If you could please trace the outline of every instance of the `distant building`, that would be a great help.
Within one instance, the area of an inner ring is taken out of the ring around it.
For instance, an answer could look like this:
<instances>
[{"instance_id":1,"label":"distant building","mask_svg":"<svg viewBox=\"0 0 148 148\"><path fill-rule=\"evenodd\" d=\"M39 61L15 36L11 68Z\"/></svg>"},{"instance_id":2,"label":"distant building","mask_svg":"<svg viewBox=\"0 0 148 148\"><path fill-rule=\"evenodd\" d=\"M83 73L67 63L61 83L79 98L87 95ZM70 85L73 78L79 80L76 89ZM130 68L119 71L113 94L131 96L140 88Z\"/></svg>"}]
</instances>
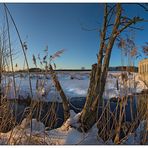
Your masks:
<instances>
[{"instance_id":1,"label":"distant building","mask_svg":"<svg viewBox=\"0 0 148 148\"><path fill-rule=\"evenodd\" d=\"M142 80L146 82L147 86L148 84L148 58L146 59L145 59L139 62L138 67L138 72Z\"/></svg>"}]
</instances>

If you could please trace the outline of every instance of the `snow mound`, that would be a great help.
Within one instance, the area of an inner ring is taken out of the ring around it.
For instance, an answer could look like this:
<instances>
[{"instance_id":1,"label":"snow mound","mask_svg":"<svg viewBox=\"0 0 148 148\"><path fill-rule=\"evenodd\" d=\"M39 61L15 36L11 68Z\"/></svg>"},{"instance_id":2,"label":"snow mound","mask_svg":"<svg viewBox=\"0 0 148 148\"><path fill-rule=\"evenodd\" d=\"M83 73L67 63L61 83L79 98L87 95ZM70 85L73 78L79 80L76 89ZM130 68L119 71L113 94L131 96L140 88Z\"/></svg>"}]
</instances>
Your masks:
<instances>
[{"instance_id":1,"label":"snow mound","mask_svg":"<svg viewBox=\"0 0 148 148\"><path fill-rule=\"evenodd\" d=\"M32 121L29 121L26 117L22 122L20 126L20 128L25 129L30 129L30 131L32 127L32 132L40 133L45 131L45 125L41 122L37 121L36 119L32 119Z\"/></svg>"},{"instance_id":2,"label":"snow mound","mask_svg":"<svg viewBox=\"0 0 148 148\"><path fill-rule=\"evenodd\" d=\"M97 134L98 130L96 124L86 133L83 133L77 130L77 126L78 127L80 126L79 122L79 118L81 114L82 113L75 114L75 112L71 110L70 113L70 118L59 128L52 130L48 132L48 136L51 138L52 144L58 145L56 144L69 145L96 145L105 144L105 143L101 138L97 137ZM111 139L109 142L109 143L113 143Z\"/></svg>"},{"instance_id":3,"label":"snow mound","mask_svg":"<svg viewBox=\"0 0 148 148\"><path fill-rule=\"evenodd\" d=\"M81 114L81 113L76 114L73 110L70 110L70 116L68 120L67 118L67 120L63 126L67 127L71 126L77 128L81 125L80 124L78 121Z\"/></svg>"},{"instance_id":4,"label":"snow mound","mask_svg":"<svg viewBox=\"0 0 148 148\"><path fill-rule=\"evenodd\" d=\"M143 120L145 121L141 121L138 127L135 132L136 133L130 133L127 138L122 144L131 145L140 145L144 138L145 133L148 132L148 128L147 130L146 127L147 121ZM148 144L148 137L147 135L146 143L144 144Z\"/></svg>"},{"instance_id":5,"label":"snow mound","mask_svg":"<svg viewBox=\"0 0 148 148\"><path fill-rule=\"evenodd\" d=\"M141 92L143 91L141 90L148 89L144 82L141 80L140 79L139 75L136 75L135 80L137 85L136 88L136 92L140 93Z\"/></svg>"},{"instance_id":6,"label":"snow mound","mask_svg":"<svg viewBox=\"0 0 148 148\"><path fill-rule=\"evenodd\" d=\"M35 119L32 119L32 121L29 121L29 120L25 118L20 125L17 126L12 130L7 133L1 133L0 138L0 144L5 144L16 145L21 144L25 145L32 144L40 144L47 143L48 139L44 133L45 129L45 127L43 123L39 122ZM31 125L32 122L32 127Z\"/></svg>"}]
</instances>

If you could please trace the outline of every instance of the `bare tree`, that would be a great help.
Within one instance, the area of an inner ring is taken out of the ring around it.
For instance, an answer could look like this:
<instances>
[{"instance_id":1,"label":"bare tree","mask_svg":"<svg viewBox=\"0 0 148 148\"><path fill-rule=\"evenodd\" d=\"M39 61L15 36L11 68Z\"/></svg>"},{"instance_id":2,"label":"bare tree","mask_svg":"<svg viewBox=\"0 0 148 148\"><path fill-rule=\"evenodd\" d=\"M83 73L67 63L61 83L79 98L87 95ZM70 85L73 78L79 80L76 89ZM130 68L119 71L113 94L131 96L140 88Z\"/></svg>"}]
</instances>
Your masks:
<instances>
[{"instance_id":1,"label":"bare tree","mask_svg":"<svg viewBox=\"0 0 148 148\"><path fill-rule=\"evenodd\" d=\"M82 131L86 131L91 128L97 119L97 115L98 105L101 101L103 97L103 93L105 88L105 86L108 70L112 50L114 43L121 33L125 30L138 22L144 21L143 20L143 19L139 17L127 18L129 17L123 16L123 10L121 4L117 3L118 4L111 4L113 5L105 4L104 7L104 15L103 26L100 32L100 46L98 54L98 62L92 66L92 70L91 74L90 83L87 96L85 105L82 111L81 117L80 119L81 125L81 129ZM114 18L114 22L112 22L113 20Z\"/></svg>"}]
</instances>

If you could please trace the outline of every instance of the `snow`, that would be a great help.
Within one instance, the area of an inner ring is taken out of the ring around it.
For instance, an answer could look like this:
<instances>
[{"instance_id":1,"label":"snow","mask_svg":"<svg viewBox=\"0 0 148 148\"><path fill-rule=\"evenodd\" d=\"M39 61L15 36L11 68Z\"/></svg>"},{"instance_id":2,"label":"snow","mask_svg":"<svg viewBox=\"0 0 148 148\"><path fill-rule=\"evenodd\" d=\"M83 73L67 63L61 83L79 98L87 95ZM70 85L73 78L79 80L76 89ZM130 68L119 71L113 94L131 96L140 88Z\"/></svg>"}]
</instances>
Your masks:
<instances>
[{"instance_id":1,"label":"snow","mask_svg":"<svg viewBox=\"0 0 148 148\"><path fill-rule=\"evenodd\" d=\"M67 126L71 125L76 128L78 128L80 125L78 121L79 117L80 117L81 113L75 114L76 113L72 110L70 110L70 118L68 119L67 120L64 125L65 126ZM68 128L69 127L67 127L67 128Z\"/></svg>"},{"instance_id":2,"label":"snow","mask_svg":"<svg viewBox=\"0 0 148 148\"><path fill-rule=\"evenodd\" d=\"M147 87L144 82L140 80L138 73L131 73L129 74L128 72L124 72L118 73L120 72L109 73L107 79L106 85L105 87L104 98L108 99L109 98L125 96L135 93L140 93L143 91L141 90L147 89ZM122 73L123 73L127 75L127 80L123 80L121 74L122 76ZM118 81L119 90L117 90L117 83Z\"/></svg>"},{"instance_id":3,"label":"snow","mask_svg":"<svg viewBox=\"0 0 148 148\"><path fill-rule=\"evenodd\" d=\"M36 133L44 132L45 131L45 127L43 123L40 122L35 119L32 119L32 132L38 132ZM30 119L25 118L22 122L20 126L22 129L26 129L24 128L29 129L30 129L31 123L29 120Z\"/></svg>"},{"instance_id":4,"label":"snow","mask_svg":"<svg viewBox=\"0 0 148 148\"><path fill-rule=\"evenodd\" d=\"M13 130L7 133L1 133L0 136L0 144L12 144L10 145L17 144L42 144L59 145L63 145L82 144L103 144L103 140L101 139L97 139L97 129L96 125L93 126L91 130L87 133L85 133L79 132L76 128L72 128L78 123L78 119L81 113L75 114L74 111L69 112L71 113L70 118L59 128L48 131L45 131L45 127L43 123L40 122L35 119L32 119L32 132L31 129L31 121L25 118L20 125L16 126ZM31 134L31 138L29 141L30 133Z\"/></svg>"},{"instance_id":5,"label":"snow","mask_svg":"<svg viewBox=\"0 0 148 148\"><path fill-rule=\"evenodd\" d=\"M86 96L89 83L89 80L87 79L80 80L78 79L73 79L71 80L63 80L61 81L60 79L60 82L62 86L62 87L67 95L67 96L72 97L84 97Z\"/></svg>"},{"instance_id":6,"label":"snow","mask_svg":"<svg viewBox=\"0 0 148 148\"><path fill-rule=\"evenodd\" d=\"M144 82L140 80L138 73L130 73L130 74L126 72L109 72L108 75L104 93L103 95L105 99L127 95L133 93L140 93L143 89L147 89L147 87L144 83ZM77 72L68 72L66 73L58 73L58 78L64 91L66 95L69 99L73 97L86 97L89 84L89 78L90 72L85 73ZM47 101L56 101L61 102L60 96L58 94L51 80L50 75L45 76L41 74L31 74L31 80L34 99L38 98ZM26 98L30 93L29 83L27 74L22 74L20 78L20 75L16 75L16 86L17 94ZM3 86L6 96L11 99L14 98L14 94L12 76L8 77L9 76L3 76ZM123 73L127 74L127 78L128 77L126 81L122 79L122 73ZM117 90L117 81L119 85L119 90ZM38 86L37 83L37 78L38 80Z\"/></svg>"},{"instance_id":7,"label":"snow","mask_svg":"<svg viewBox=\"0 0 148 148\"><path fill-rule=\"evenodd\" d=\"M135 133L131 133L128 135L126 140L122 142L124 143L121 144L132 145L140 145L144 137L143 138L144 132L148 132L148 129L145 128L146 122L148 121L144 120L142 121L141 121L137 129L136 129ZM148 144L148 138L147 141L145 144Z\"/></svg>"},{"instance_id":8,"label":"snow","mask_svg":"<svg viewBox=\"0 0 148 148\"><path fill-rule=\"evenodd\" d=\"M75 112L71 110L70 113L70 118L59 128L51 130L46 130L44 124L40 122L35 119L30 120L25 118L20 125L17 126L12 130L7 133L0 133L0 144L12 144L10 145L19 144L27 145L29 144L33 144L38 145L36 144L44 145L42 144L55 145L102 145L109 144L107 145L112 145L115 143L110 139L109 139L105 142L99 137L97 135L98 130L96 124L86 133L81 132L76 129L79 125L79 120L78 120L81 114L81 113L76 114ZM146 121L141 121L138 127L135 132L136 133L129 133L126 139L123 140L121 144L141 144L142 136L141 138L142 132L146 130L145 127ZM32 123L32 128L31 125L31 121Z\"/></svg>"},{"instance_id":9,"label":"snow","mask_svg":"<svg viewBox=\"0 0 148 148\"><path fill-rule=\"evenodd\" d=\"M30 120L25 118L22 122L21 125L16 126L15 128L7 133L1 133L0 136L1 141L0 144L8 144L12 145L17 144L32 144L33 140L35 140L35 138L38 138L38 141L40 141L40 139L44 137L45 133L44 135L45 128L44 124L40 122L35 119L31 119L33 120L31 121L28 121ZM32 137L31 141L30 138L30 134ZM32 122L32 126L31 128L31 123Z\"/></svg>"}]
</instances>

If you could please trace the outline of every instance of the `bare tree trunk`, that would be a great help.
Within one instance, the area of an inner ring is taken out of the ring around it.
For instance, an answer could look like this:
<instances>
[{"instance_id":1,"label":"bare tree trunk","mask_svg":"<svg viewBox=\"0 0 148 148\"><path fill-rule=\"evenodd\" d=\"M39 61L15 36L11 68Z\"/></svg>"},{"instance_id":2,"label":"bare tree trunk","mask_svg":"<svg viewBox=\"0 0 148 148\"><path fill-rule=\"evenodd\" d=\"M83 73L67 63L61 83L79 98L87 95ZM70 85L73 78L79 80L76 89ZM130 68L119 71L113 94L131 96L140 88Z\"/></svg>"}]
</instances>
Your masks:
<instances>
[{"instance_id":1,"label":"bare tree trunk","mask_svg":"<svg viewBox=\"0 0 148 148\"><path fill-rule=\"evenodd\" d=\"M99 105L99 104L103 99L103 95L105 87L108 71L109 64L113 46L116 39L118 35L130 26L138 22L143 21L143 19L139 17L134 17L128 21L127 22L124 26L120 25L122 24L121 20L122 16L121 15L122 11L121 4L118 3L109 9L109 7L105 3L103 28L101 32L101 39L98 57L98 61L95 71L93 68L92 73L92 75L95 74L95 81L92 77L90 84L85 106L83 110L82 111L80 119L81 125L81 127L80 127L82 131L86 131L89 130L96 121L98 117L97 113ZM114 13L114 8L116 8L115 13L116 11L114 22L113 24L111 23L110 22L113 11ZM113 25L111 34L109 35L107 32L107 28ZM106 38L106 34L110 36ZM110 16L108 15L111 14ZM88 100L90 99L91 101ZM104 56L103 54L104 52Z\"/></svg>"},{"instance_id":2,"label":"bare tree trunk","mask_svg":"<svg viewBox=\"0 0 148 148\"><path fill-rule=\"evenodd\" d=\"M82 111L81 120L81 129L82 131L86 131L92 127L96 120L98 115L97 114L98 105L99 103L102 99L106 81L109 63L111 54L112 48L114 44L115 38L116 40L117 34L116 36L117 31L120 21L121 11L120 4L117 4L117 12L115 21L112 33L109 39L108 43L106 47L106 51L103 65L102 66L103 56L103 50L105 45L105 41L107 25L107 5L105 5L104 21L103 30L101 34L101 40L99 53L98 58L98 62L94 69L92 69L92 77L95 73L95 79L93 78L91 78L90 83L88 94L85 106ZM90 100L92 101L87 101Z\"/></svg>"},{"instance_id":3,"label":"bare tree trunk","mask_svg":"<svg viewBox=\"0 0 148 148\"><path fill-rule=\"evenodd\" d=\"M52 79L53 82L56 88L56 89L59 93L62 100L64 113L64 121L65 121L69 118L70 114L70 112L69 103L67 98L63 90L57 77L54 70L53 69L51 64L50 66L49 69L50 67L50 72Z\"/></svg>"},{"instance_id":4,"label":"bare tree trunk","mask_svg":"<svg viewBox=\"0 0 148 148\"><path fill-rule=\"evenodd\" d=\"M98 63L93 65L92 66L91 76L90 81L88 92L88 95L87 96L85 105L82 111L81 117L80 121L81 120L82 125L81 129L84 130L86 130L90 128L89 126L92 126L88 123L87 119L90 119L90 115L92 115L89 113L93 113L91 111L92 108L91 107L94 100L99 89L97 88L99 88L99 84L101 75L100 76L102 63L103 57L103 51L105 42L104 41L106 36L107 20L107 5L105 5L104 20L103 29L100 36L101 36L101 40L99 53L98 58ZM97 115L93 116L95 118L92 120L95 120L96 116Z\"/></svg>"},{"instance_id":5,"label":"bare tree trunk","mask_svg":"<svg viewBox=\"0 0 148 148\"><path fill-rule=\"evenodd\" d=\"M87 126L88 121L87 120L89 117L89 113L91 112L91 108L90 107L92 104L94 100L93 92L94 92L95 77L97 68L97 64L93 64L95 65L92 65L92 69L90 78L90 82L87 95L86 100L86 102L83 108L81 116L81 121L83 129L81 130L83 130L87 129L89 124Z\"/></svg>"}]
</instances>

